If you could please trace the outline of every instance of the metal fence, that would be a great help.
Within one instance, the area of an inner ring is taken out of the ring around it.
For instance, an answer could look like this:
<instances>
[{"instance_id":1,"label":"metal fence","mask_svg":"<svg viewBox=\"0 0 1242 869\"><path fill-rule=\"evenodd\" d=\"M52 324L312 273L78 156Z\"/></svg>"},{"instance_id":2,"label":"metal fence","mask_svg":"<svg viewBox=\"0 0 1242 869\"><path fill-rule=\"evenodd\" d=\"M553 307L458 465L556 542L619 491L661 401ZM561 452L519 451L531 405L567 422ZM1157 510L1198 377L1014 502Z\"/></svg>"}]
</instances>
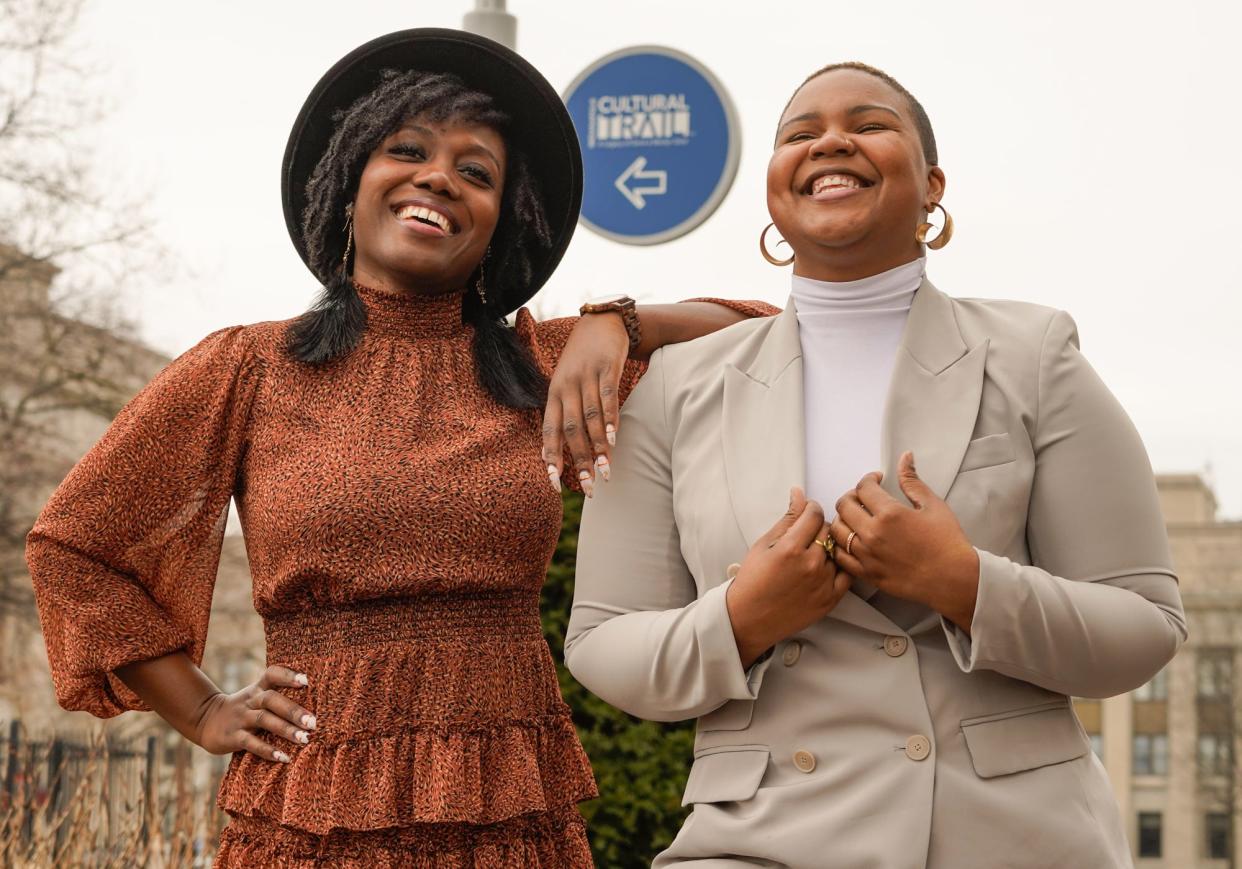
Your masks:
<instances>
[{"instance_id":1,"label":"metal fence","mask_svg":"<svg viewBox=\"0 0 1242 869\"><path fill-rule=\"evenodd\" d=\"M81 741L58 737L30 738L17 720L0 729L0 867L89 866L93 867L148 866L208 866L220 824L213 797L219 770L210 776L206 788L194 788L188 745L176 753L172 764L165 764L158 736L123 742L102 738Z\"/></svg>"}]
</instances>

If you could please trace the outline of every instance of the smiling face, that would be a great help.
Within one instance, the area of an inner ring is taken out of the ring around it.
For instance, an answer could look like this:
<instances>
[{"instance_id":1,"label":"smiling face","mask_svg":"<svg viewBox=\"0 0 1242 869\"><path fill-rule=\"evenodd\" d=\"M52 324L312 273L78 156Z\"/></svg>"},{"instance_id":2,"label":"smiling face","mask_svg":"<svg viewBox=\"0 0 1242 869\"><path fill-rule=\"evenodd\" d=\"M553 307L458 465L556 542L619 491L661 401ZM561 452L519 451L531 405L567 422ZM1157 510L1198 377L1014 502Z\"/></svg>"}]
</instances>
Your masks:
<instances>
[{"instance_id":1,"label":"smiling face","mask_svg":"<svg viewBox=\"0 0 1242 869\"><path fill-rule=\"evenodd\" d=\"M502 136L492 127L453 120L434 122L415 117L384 139L369 157L360 177L353 212L355 247L353 278L366 285L429 294L463 290L488 248L500 215L507 152Z\"/></svg>"},{"instance_id":2,"label":"smiling face","mask_svg":"<svg viewBox=\"0 0 1242 869\"><path fill-rule=\"evenodd\" d=\"M914 232L944 192L944 175L938 167L928 167L908 99L882 80L857 69L836 69L810 80L798 91L782 116L767 174L767 204L774 223L795 253L795 273L820 280L843 281L874 275L912 260L923 254Z\"/></svg>"}]
</instances>

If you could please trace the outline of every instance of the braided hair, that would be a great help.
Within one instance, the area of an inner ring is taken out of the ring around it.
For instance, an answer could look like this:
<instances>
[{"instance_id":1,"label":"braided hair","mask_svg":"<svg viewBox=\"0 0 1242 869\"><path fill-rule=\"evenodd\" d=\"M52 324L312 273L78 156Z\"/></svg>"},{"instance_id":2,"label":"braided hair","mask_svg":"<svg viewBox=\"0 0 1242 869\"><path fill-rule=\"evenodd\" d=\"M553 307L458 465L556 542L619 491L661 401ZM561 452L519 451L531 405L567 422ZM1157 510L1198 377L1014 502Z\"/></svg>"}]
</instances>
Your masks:
<instances>
[{"instance_id":1,"label":"braided hair","mask_svg":"<svg viewBox=\"0 0 1242 869\"><path fill-rule=\"evenodd\" d=\"M336 128L306 187L307 201L302 220L308 265L323 285L322 293L310 309L291 323L286 334L286 348L299 361L321 365L350 352L358 343L368 324L365 307L350 279L348 263L342 266L346 242L346 207L356 194L362 171L375 148L410 118L420 116L434 123L456 120L493 127L503 136L512 122L488 94L469 88L456 74L401 70L382 70L378 87L332 117ZM499 219L491 241L486 274L486 302L468 292L463 302L463 319L474 327L473 352L478 380L483 389L500 404L517 409L541 409L548 384L530 352L504 320L503 300L530 284L533 273L532 257L552 242L540 191L522 153L510 146ZM482 263L469 280L471 287L481 276Z\"/></svg>"},{"instance_id":2,"label":"braided hair","mask_svg":"<svg viewBox=\"0 0 1242 869\"><path fill-rule=\"evenodd\" d=\"M829 64L814 72L803 81L793 93L782 110L782 118L796 95L808 83L824 74L842 69L858 71L879 79L905 98L909 104L920 140L927 166L938 166L938 150L935 137L929 116L922 105L903 85L890 75L879 69L856 60Z\"/></svg>"}]
</instances>

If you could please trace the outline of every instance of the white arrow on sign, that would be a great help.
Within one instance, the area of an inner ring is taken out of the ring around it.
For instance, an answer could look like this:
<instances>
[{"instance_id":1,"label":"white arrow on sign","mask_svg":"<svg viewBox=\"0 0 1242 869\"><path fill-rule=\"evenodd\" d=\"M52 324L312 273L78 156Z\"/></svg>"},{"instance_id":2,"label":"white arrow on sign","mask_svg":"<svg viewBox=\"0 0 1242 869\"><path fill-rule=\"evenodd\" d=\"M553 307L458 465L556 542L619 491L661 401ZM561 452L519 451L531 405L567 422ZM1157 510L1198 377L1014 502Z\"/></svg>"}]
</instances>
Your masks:
<instances>
[{"instance_id":1,"label":"white arrow on sign","mask_svg":"<svg viewBox=\"0 0 1242 869\"><path fill-rule=\"evenodd\" d=\"M644 171L648 160L643 156L638 156L615 181L614 185L631 203L635 208L640 210L645 207L644 195L661 195L667 193L667 172L663 170L656 170ZM635 181L655 181L655 186L626 186L631 179Z\"/></svg>"}]
</instances>

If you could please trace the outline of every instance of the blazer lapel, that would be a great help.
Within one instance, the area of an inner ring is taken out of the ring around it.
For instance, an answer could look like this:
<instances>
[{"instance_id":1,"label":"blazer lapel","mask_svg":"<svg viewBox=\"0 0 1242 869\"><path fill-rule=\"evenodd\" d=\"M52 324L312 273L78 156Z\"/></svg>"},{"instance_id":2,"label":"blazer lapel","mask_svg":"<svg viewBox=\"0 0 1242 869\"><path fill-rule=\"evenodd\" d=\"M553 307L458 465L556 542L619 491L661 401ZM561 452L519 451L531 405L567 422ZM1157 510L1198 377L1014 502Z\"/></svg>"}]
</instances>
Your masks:
<instances>
[{"instance_id":1,"label":"blazer lapel","mask_svg":"<svg viewBox=\"0 0 1242 869\"><path fill-rule=\"evenodd\" d=\"M805 487L805 433L802 355L795 307L791 299L781 314L777 316L754 360L744 369L729 365L725 373L722 419L722 431L727 489L734 513L747 545L752 546L788 508L790 486ZM854 593L849 591L829 616L883 634L900 633L900 628Z\"/></svg>"},{"instance_id":2,"label":"blazer lapel","mask_svg":"<svg viewBox=\"0 0 1242 869\"><path fill-rule=\"evenodd\" d=\"M788 509L790 487L805 486L805 427L803 413L802 357L796 312L791 302L775 319L753 361L744 370L730 364L725 371L722 424L726 482L735 517L749 547Z\"/></svg>"},{"instance_id":3,"label":"blazer lapel","mask_svg":"<svg viewBox=\"0 0 1242 869\"><path fill-rule=\"evenodd\" d=\"M988 343L986 339L968 348L958 329L950 299L925 280L914 298L894 368L882 425L883 487L896 497L904 499L897 484L897 462L903 451L913 451L919 476L943 499L955 478L975 426L980 401Z\"/></svg>"}]
</instances>

